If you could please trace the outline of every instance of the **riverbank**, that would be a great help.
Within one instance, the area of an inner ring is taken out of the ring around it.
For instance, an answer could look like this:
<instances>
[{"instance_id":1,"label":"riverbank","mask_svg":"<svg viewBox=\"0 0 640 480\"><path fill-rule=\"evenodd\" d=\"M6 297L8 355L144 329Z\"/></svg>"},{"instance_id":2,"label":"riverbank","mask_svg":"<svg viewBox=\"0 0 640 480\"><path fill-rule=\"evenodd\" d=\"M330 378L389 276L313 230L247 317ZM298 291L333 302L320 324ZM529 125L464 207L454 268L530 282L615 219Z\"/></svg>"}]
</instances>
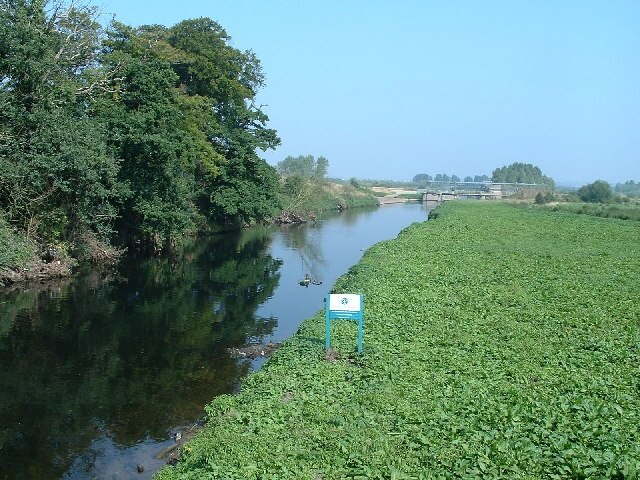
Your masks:
<instances>
[{"instance_id":1,"label":"riverbank","mask_svg":"<svg viewBox=\"0 0 640 480\"><path fill-rule=\"evenodd\" d=\"M47 265L38 258L37 253L38 248L36 244L12 229L0 216L0 288L12 284L44 277L51 278L64 276L71 270L66 268L68 266L57 262Z\"/></svg>"},{"instance_id":2,"label":"riverbank","mask_svg":"<svg viewBox=\"0 0 640 480\"><path fill-rule=\"evenodd\" d=\"M46 246L38 245L10 227L0 216L0 288L8 286L32 282L42 282L72 275L73 270L82 260L66 253L59 252L53 255L42 254ZM357 188L353 186L327 182L312 183L299 195L294 197L282 195L282 203L287 207L270 221L275 224L288 223L300 223L315 219L322 212L335 210L339 211L357 208L376 206L385 202L380 202L366 189ZM106 244L98 244L89 237L83 245L84 255L91 259L91 263L114 263L123 251ZM216 228L211 230L217 232Z\"/></svg>"},{"instance_id":3,"label":"riverbank","mask_svg":"<svg viewBox=\"0 0 640 480\"><path fill-rule=\"evenodd\" d=\"M378 206L380 203L370 190L351 185L325 181L316 181L306 179L299 186L291 191L284 187L281 193L281 202L284 207L282 212L273 220L277 223L298 223L315 219L320 212L333 211L341 211L356 208Z\"/></svg>"},{"instance_id":4,"label":"riverbank","mask_svg":"<svg viewBox=\"0 0 640 480\"><path fill-rule=\"evenodd\" d=\"M412 201L417 201L422 202L422 195L417 190L413 189L373 186L371 190L377 198L380 205L385 205L399 203L404 203Z\"/></svg>"},{"instance_id":5,"label":"riverbank","mask_svg":"<svg viewBox=\"0 0 640 480\"><path fill-rule=\"evenodd\" d=\"M218 396L207 408L209 424L183 447L181 461L156 475L160 480L196 478L446 478L468 476L491 478L519 477L538 478L633 477L640 468L640 447L635 439L640 418L640 334L637 286L640 282L639 223L523 208L495 202L457 202L443 205L433 220L407 228L396 240L381 243L368 250L362 260L338 280L333 291L365 294L365 344L363 357L355 355L355 325L336 321L332 335L336 355L325 357L323 311L304 322L297 334L285 342L261 371L250 375L239 394Z\"/></svg>"}]
</instances>

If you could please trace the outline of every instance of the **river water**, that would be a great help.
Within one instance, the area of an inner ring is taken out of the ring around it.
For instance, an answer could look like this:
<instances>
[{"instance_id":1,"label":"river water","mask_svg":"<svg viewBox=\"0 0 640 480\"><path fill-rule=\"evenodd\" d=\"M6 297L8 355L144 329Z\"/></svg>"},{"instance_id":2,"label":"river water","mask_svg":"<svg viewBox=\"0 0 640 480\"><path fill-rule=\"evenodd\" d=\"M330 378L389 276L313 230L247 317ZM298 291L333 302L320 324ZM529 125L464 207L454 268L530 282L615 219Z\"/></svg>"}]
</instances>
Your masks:
<instances>
[{"instance_id":1,"label":"river water","mask_svg":"<svg viewBox=\"0 0 640 480\"><path fill-rule=\"evenodd\" d=\"M114 271L92 271L61 282L0 293L0 479L145 479L164 464L154 456L174 443L173 435L202 418L204 405L219 394L236 392L243 377L264 360L231 359L227 349L253 343L284 340L296 331L301 321L323 308L323 298L338 277L359 260L365 249L382 240L393 238L408 224L427 220L428 210L423 204L409 203L330 214L314 225L251 228L238 233L219 235L196 241L178 255L167 258L127 258ZM299 281L307 274L322 285L299 286ZM137 464L145 467L144 473L137 473Z\"/></svg>"}]
</instances>

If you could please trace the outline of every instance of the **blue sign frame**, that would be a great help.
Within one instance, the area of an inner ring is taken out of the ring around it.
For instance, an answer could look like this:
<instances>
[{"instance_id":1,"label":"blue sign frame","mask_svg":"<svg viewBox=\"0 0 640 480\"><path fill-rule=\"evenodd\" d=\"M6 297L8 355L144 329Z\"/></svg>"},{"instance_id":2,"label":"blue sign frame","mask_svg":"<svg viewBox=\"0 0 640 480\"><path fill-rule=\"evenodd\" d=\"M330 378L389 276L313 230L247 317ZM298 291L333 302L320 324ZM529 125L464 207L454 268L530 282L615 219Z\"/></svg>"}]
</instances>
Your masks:
<instances>
[{"instance_id":1,"label":"blue sign frame","mask_svg":"<svg viewBox=\"0 0 640 480\"><path fill-rule=\"evenodd\" d=\"M338 319L354 320L358 322L358 332L357 345L358 353L362 353L363 349L363 324L364 317L363 312L364 308L363 295L345 294L328 294L325 300L326 304L325 327L325 349L329 350L331 342L331 320ZM356 304L356 308L352 308L349 302Z\"/></svg>"}]
</instances>

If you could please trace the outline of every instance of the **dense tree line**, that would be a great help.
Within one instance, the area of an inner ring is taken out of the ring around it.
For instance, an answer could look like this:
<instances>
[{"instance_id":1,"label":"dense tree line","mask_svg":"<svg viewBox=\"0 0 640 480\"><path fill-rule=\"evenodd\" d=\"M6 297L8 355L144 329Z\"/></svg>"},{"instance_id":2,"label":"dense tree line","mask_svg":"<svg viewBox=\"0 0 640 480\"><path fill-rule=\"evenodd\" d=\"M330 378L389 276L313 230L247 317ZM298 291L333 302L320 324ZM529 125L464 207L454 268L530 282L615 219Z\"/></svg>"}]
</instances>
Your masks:
<instances>
[{"instance_id":1,"label":"dense tree line","mask_svg":"<svg viewBox=\"0 0 640 480\"><path fill-rule=\"evenodd\" d=\"M526 164L517 162L510 165L497 168L493 171L491 177L486 175L464 176L463 182L479 182L491 181L497 183L514 183L537 184L544 185L553 189L555 184L553 179L544 175L538 167L531 164ZM434 176L425 173L421 173L413 176L413 183L426 184L433 181L438 182L450 182L454 183L462 181L457 175L449 175L441 173Z\"/></svg>"},{"instance_id":2,"label":"dense tree line","mask_svg":"<svg viewBox=\"0 0 640 480\"><path fill-rule=\"evenodd\" d=\"M173 26L145 26L134 28L114 21L105 29L97 21L97 10L92 7L65 7L63 3L31 0L0 0L0 214L12 225L39 241L75 245L110 242L116 236L158 247L207 225L237 226L266 218L278 211L278 179L276 171L257 155L257 149L272 149L280 142L274 130L266 127L268 118L254 100L265 79L259 61L251 51L241 51L230 46L230 38L219 24L207 18L185 20Z\"/></svg>"},{"instance_id":3,"label":"dense tree line","mask_svg":"<svg viewBox=\"0 0 640 480\"><path fill-rule=\"evenodd\" d=\"M460 177L454 174L450 176L448 174L440 173L433 176L425 173L421 173L414 176L412 180L415 183L428 183L433 181L438 182L459 182L461 181ZM473 176L465 176L462 181L467 182L475 182L479 183L481 182L488 181L491 179L486 175L477 175Z\"/></svg>"},{"instance_id":4,"label":"dense tree line","mask_svg":"<svg viewBox=\"0 0 640 480\"><path fill-rule=\"evenodd\" d=\"M630 196L636 196L640 195L640 182L636 182L633 180L629 180L623 183L617 183L614 189L616 193L618 193Z\"/></svg>"}]
</instances>

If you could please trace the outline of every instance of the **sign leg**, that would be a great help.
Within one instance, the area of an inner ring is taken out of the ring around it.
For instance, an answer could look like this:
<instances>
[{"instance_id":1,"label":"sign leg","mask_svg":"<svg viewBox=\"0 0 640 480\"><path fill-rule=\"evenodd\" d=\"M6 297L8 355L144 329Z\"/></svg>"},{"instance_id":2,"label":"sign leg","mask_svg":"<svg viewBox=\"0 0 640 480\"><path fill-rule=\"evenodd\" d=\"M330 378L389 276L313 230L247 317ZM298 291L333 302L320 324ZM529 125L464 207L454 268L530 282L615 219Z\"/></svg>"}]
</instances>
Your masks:
<instances>
[{"instance_id":1,"label":"sign leg","mask_svg":"<svg viewBox=\"0 0 640 480\"><path fill-rule=\"evenodd\" d=\"M330 315L328 307L326 310L325 321L325 348L327 351L330 347ZM328 303L328 298L327 301Z\"/></svg>"}]
</instances>

